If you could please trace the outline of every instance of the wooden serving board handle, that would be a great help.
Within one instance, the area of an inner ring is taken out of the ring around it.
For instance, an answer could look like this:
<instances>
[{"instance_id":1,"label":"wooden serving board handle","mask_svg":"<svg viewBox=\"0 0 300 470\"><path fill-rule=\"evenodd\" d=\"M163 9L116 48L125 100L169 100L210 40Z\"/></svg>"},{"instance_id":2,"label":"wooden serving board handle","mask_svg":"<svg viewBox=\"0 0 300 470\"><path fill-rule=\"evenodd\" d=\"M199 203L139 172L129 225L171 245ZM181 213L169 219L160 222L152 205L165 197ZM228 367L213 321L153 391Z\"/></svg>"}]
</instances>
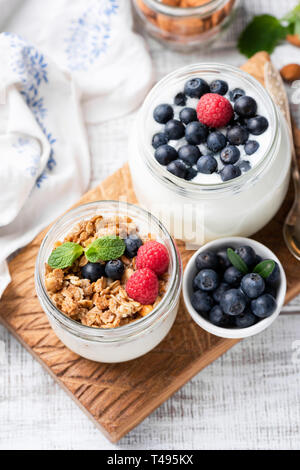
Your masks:
<instances>
[{"instance_id":1,"label":"wooden serving board handle","mask_svg":"<svg viewBox=\"0 0 300 470\"><path fill-rule=\"evenodd\" d=\"M40 234L10 262L11 282L0 301L1 321L48 371L54 378L70 395L110 440L116 442L139 423L192 377L235 344L237 340L222 339L209 334L196 325L187 313L181 300L178 316L174 325L165 340L145 356L126 363L116 364L102 364L83 359L67 349L58 339L51 328L35 294L34 281L34 267L40 244L47 230ZM269 246L277 255L286 269L288 283L287 302L300 292L300 265L289 253L284 244L282 237L282 223L293 196L291 190L284 204L276 217L254 237ZM124 198L130 202L136 203L128 166L127 164L95 188L84 195L77 204L93 201ZM260 52L243 67L262 82L263 68L268 55ZM178 242L184 266L192 253L184 249L184 244ZM299 139L296 143L299 152Z\"/></svg>"}]
</instances>

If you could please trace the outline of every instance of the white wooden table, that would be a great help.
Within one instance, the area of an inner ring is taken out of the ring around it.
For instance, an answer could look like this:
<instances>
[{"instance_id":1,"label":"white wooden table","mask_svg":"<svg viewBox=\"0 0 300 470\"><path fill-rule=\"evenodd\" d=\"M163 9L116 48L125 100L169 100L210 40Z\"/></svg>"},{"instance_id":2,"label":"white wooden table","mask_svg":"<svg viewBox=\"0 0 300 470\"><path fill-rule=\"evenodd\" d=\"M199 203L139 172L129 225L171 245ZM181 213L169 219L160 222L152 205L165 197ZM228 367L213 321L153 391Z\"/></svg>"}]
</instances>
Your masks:
<instances>
[{"instance_id":1,"label":"white wooden table","mask_svg":"<svg viewBox=\"0 0 300 470\"><path fill-rule=\"evenodd\" d=\"M272 327L258 336L243 341L200 373L116 445L109 443L94 426L77 406L30 355L4 328L0 326L0 449L221 449L300 449L300 314L283 314ZM88 131L93 164L91 186L95 185L119 167L127 158L127 134L133 115L99 126L89 126ZM239 66L245 60L234 49L182 56L164 49L152 41L148 42L158 78L180 66L201 60L220 61ZM263 12L272 12L280 4L281 13L297 2L292 0L252 0L251 12ZM236 29L242 29L250 13L246 12L238 20ZM300 310L300 300L296 299L289 307L294 311ZM227 43L234 43L234 35L230 34Z\"/></svg>"}]
</instances>

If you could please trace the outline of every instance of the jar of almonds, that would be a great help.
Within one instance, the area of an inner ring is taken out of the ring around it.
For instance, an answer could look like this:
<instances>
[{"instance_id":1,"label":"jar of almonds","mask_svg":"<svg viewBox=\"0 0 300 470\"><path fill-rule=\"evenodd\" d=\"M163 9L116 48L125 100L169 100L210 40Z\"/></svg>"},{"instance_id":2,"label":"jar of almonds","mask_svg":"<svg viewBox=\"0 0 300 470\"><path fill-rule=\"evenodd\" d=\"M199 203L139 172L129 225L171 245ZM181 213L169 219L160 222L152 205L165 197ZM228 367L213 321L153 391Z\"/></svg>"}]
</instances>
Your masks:
<instances>
[{"instance_id":1,"label":"jar of almonds","mask_svg":"<svg viewBox=\"0 0 300 470\"><path fill-rule=\"evenodd\" d=\"M132 0L135 14L137 21L144 31L161 42L176 50L184 52L191 50L207 47L220 38L222 32L230 25L239 4L239 0Z\"/></svg>"}]
</instances>

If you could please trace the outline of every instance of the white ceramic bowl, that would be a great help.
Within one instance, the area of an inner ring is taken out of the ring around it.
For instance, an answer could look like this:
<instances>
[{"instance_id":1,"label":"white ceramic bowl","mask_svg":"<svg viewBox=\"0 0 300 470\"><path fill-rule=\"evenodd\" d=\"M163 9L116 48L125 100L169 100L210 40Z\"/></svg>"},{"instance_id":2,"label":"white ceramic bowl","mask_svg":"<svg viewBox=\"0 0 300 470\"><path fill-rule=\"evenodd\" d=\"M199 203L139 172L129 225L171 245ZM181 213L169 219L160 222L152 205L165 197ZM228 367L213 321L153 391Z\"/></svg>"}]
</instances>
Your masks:
<instances>
[{"instance_id":1,"label":"white ceramic bowl","mask_svg":"<svg viewBox=\"0 0 300 470\"><path fill-rule=\"evenodd\" d=\"M187 265L184 272L183 283L183 295L186 307L193 320L201 327L208 332L220 337L227 338L243 338L252 336L258 334L272 324L279 314L284 303L286 292L286 278L284 270L279 260L272 251L262 244L252 239L241 237L231 237L229 238L223 238L215 240L204 245L192 256ZM280 270L280 284L278 288L276 297L277 303L277 310L270 316L261 320L254 325L243 329L235 327L229 328L224 328L213 324L206 319L193 308L190 299L193 292L192 285L193 279L197 272L195 261L198 254L207 250L217 251L220 249L229 247L236 248L244 245L248 245L252 247L258 255L265 259L272 259L277 262Z\"/></svg>"}]
</instances>

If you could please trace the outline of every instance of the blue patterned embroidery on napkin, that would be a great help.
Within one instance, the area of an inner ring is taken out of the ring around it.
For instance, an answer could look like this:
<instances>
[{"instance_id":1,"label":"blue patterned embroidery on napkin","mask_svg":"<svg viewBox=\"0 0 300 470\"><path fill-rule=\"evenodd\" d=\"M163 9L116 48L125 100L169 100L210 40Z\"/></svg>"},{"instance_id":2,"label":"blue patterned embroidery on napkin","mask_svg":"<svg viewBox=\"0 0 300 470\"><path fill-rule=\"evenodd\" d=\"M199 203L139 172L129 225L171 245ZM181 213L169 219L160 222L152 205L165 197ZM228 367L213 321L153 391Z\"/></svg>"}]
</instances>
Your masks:
<instances>
[{"instance_id":1,"label":"blue patterned embroidery on napkin","mask_svg":"<svg viewBox=\"0 0 300 470\"><path fill-rule=\"evenodd\" d=\"M16 151L22 158L26 158L29 163L25 170L31 177L35 177L37 175L40 165L40 148L38 143L34 139L26 137L18 137L12 145L16 150Z\"/></svg>"},{"instance_id":2,"label":"blue patterned embroidery on napkin","mask_svg":"<svg viewBox=\"0 0 300 470\"><path fill-rule=\"evenodd\" d=\"M40 189L42 181L46 179L48 172L52 170L56 164L54 153L53 144L57 141L48 130L46 126L47 109L44 103L44 98L41 94L40 86L49 82L47 70L48 65L45 61L44 55L38 52L36 48L31 45L18 35L6 32L4 34L10 38L10 46L14 51L11 64L12 69L18 76L22 84L20 92L42 130L49 142L51 150L47 163L46 168L36 181L36 186ZM29 144L25 139L18 141L18 149ZM34 171L31 164L27 171Z\"/></svg>"},{"instance_id":3,"label":"blue patterned embroidery on napkin","mask_svg":"<svg viewBox=\"0 0 300 470\"><path fill-rule=\"evenodd\" d=\"M86 71L93 65L100 56L106 53L110 45L112 17L117 14L119 7L118 0L101 0L101 2L96 1L84 11L80 17L72 21L68 30L69 34L65 41L67 46L65 50L69 69L73 71L79 70Z\"/></svg>"}]
</instances>

